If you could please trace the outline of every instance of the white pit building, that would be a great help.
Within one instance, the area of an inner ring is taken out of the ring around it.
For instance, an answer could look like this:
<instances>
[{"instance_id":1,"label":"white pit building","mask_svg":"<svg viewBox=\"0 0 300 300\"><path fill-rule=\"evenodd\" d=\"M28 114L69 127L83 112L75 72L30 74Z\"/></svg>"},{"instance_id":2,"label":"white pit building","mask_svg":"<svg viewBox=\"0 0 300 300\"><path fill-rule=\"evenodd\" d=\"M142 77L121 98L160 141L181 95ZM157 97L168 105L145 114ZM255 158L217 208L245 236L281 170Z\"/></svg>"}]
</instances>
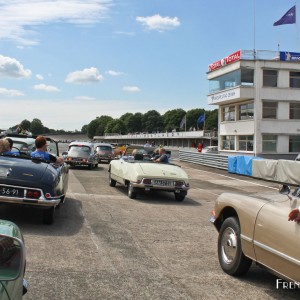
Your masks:
<instances>
[{"instance_id":1,"label":"white pit building","mask_svg":"<svg viewBox=\"0 0 300 300\"><path fill-rule=\"evenodd\" d=\"M254 51L240 50L210 65L207 74L209 85L208 104L219 106L219 129L218 136L219 151L226 155L247 155L271 158L279 158L294 159L300 152L300 53L275 51Z\"/></svg>"}]
</instances>

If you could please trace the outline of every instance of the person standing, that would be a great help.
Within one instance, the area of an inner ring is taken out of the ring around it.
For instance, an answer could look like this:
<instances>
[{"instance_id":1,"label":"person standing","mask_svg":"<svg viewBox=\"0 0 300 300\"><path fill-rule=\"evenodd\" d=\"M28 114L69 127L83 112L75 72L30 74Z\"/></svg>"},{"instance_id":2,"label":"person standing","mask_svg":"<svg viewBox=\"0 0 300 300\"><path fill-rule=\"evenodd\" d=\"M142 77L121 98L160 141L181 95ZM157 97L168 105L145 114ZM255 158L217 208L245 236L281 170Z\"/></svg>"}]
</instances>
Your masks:
<instances>
[{"instance_id":1,"label":"person standing","mask_svg":"<svg viewBox=\"0 0 300 300\"><path fill-rule=\"evenodd\" d=\"M203 146L203 144L201 143L199 143L197 149L198 152L202 152Z\"/></svg>"}]
</instances>

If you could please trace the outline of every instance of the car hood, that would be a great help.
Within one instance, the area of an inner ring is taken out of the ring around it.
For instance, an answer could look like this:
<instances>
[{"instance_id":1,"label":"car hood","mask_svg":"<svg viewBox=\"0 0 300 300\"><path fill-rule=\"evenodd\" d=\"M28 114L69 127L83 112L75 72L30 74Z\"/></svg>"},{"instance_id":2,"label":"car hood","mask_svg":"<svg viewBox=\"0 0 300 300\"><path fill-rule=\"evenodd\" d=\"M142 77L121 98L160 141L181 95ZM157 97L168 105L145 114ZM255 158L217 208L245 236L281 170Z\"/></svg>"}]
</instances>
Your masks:
<instances>
[{"instance_id":1,"label":"car hood","mask_svg":"<svg viewBox=\"0 0 300 300\"><path fill-rule=\"evenodd\" d=\"M177 179L179 178L183 179L188 180L188 177L186 173L181 167L174 165L170 164L156 163L138 163L140 171L145 175L157 178L162 178Z\"/></svg>"},{"instance_id":2,"label":"car hood","mask_svg":"<svg viewBox=\"0 0 300 300\"><path fill-rule=\"evenodd\" d=\"M12 181L16 180L20 182L24 181L29 182L27 181L36 182L40 182L44 176L45 173L49 166L47 163L39 162L35 162L29 159L13 158L4 157L0 159L0 183L8 183Z\"/></svg>"}]
</instances>

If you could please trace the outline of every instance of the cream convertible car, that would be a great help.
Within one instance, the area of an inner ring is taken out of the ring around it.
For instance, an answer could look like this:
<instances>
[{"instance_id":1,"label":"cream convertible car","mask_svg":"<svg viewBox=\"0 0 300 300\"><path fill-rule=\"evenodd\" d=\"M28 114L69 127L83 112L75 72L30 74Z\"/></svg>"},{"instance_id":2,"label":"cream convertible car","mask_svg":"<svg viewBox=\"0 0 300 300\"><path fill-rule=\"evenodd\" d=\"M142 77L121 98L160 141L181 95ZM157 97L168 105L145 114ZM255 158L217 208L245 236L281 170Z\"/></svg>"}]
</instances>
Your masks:
<instances>
[{"instance_id":1,"label":"cream convertible car","mask_svg":"<svg viewBox=\"0 0 300 300\"><path fill-rule=\"evenodd\" d=\"M292 221L288 221L288 215L293 208L299 207L300 203L299 197L300 189L297 189L291 194L288 186L282 186L280 190L281 195L275 194L269 194L252 197L244 195L229 193L225 193L219 196L216 201L214 215L211 219L211 221L219 232L218 243L218 256L221 267L226 273L236 276L241 275L247 272L251 265L252 261L266 267L281 278L291 281L296 282L300 284L300 224Z\"/></svg>"},{"instance_id":2,"label":"cream convertible car","mask_svg":"<svg viewBox=\"0 0 300 300\"><path fill-rule=\"evenodd\" d=\"M151 160L147 151L142 148L138 148L138 154L134 157L125 155L118 160L114 160L110 162L109 171L109 185L113 187L118 183L124 185L128 188L128 197L133 199L136 198L138 191L143 191L157 190L173 192L177 201L183 201L189 188L189 184L188 177L185 171L179 166L172 164L156 163ZM133 149L127 149L130 154Z\"/></svg>"}]
</instances>

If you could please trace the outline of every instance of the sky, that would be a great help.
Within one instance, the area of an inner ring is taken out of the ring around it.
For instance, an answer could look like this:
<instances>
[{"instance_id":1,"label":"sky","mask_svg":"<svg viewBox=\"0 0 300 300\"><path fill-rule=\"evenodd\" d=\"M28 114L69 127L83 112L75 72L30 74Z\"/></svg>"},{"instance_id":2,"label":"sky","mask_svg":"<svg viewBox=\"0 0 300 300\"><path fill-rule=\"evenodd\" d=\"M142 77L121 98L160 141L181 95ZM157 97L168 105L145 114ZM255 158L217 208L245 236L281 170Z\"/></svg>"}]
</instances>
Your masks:
<instances>
[{"instance_id":1,"label":"sky","mask_svg":"<svg viewBox=\"0 0 300 300\"><path fill-rule=\"evenodd\" d=\"M298 23L278 26L272 26L296 3L296 11L299 16L299 8L296 1L268 0L251 0L247 1L233 0L89 0L0 0L0 129L6 129L26 119L31 121L35 118L40 119L44 126L52 129L79 130L97 117L105 115L117 118L128 112L132 113L156 110L162 114L169 110L181 108L187 111L191 109L203 108L209 111L218 107L207 105L208 84L207 77L208 65L239 50L260 50L300 52Z\"/></svg>"}]
</instances>

